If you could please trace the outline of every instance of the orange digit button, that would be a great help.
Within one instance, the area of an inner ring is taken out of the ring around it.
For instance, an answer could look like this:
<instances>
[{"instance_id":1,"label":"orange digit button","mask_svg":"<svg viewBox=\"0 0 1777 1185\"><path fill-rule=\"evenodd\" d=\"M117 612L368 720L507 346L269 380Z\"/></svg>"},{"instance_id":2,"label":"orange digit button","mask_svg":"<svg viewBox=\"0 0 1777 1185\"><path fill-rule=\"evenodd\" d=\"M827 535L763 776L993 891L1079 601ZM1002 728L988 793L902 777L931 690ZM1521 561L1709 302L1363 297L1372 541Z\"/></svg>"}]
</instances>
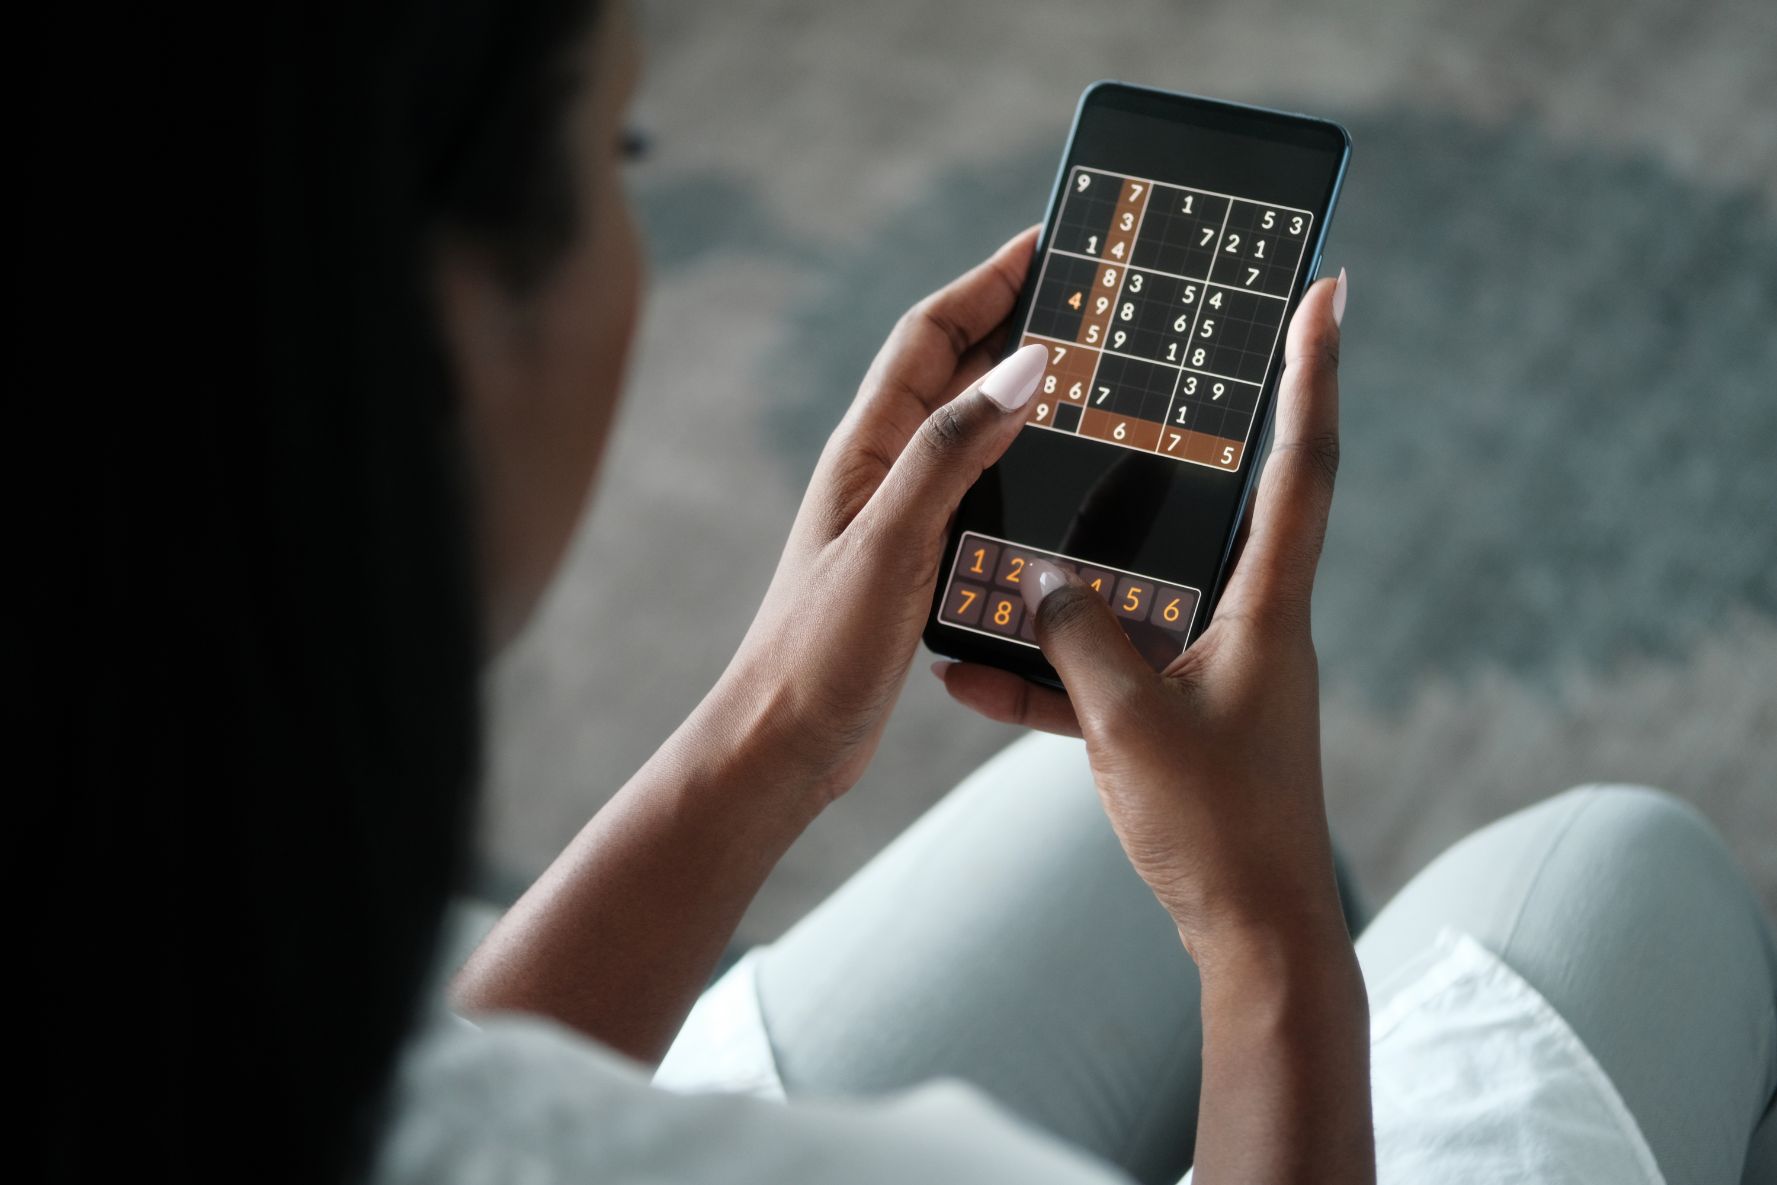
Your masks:
<instances>
[{"instance_id":1,"label":"orange digit button","mask_svg":"<svg viewBox=\"0 0 1777 1185\"><path fill-rule=\"evenodd\" d=\"M1151 582L1125 576L1119 582L1112 603L1113 610L1120 616L1137 620L1147 619L1154 586Z\"/></svg>"}]
</instances>

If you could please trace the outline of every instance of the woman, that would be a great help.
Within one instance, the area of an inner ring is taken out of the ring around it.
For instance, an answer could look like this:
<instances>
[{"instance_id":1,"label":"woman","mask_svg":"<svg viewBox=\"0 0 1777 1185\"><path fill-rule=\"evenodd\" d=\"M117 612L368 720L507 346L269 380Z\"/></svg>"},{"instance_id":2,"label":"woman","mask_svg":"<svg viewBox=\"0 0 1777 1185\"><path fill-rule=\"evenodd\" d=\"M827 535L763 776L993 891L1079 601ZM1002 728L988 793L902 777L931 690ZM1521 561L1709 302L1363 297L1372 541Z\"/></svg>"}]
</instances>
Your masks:
<instances>
[{"instance_id":1,"label":"woman","mask_svg":"<svg viewBox=\"0 0 1777 1185\"><path fill-rule=\"evenodd\" d=\"M561 561L608 435L639 300L639 254L621 184L624 104L638 66L628 11L614 4L540 0L375 14L308 9L276 38L265 196L274 296L262 451L227 461L231 542L248 556L233 674L254 727L242 814L255 843L239 890L262 920L251 983L313 1172L441 1181L588 1178L1102 1181L1144 1179L1361 1181L1430 1165L1472 1180L1509 1172L1525 1149L1602 1173L1622 1165L1677 1181L1733 1181L1777 1082L1770 932L1712 836L1686 809L1648 792L1586 790L1507 820L1446 855L1385 911L1353 950L1322 804L1310 590L1332 494L1343 277L1310 288L1291 324L1276 436L1244 547L1214 624L1164 679L1136 659L1104 605L1052 569L1039 580L1036 635L1068 688L1054 693L982 667L939 665L951 696L988 716L1085 741L1028 741L988 767L746 973L765 1024L749 1033L792 1103L671 1095L647 1087L766 874L809 821L862 774L914 656L950 511L1016 434L1037 373L1020 353L990 370L1034 244L1028 230L898 323L824 451L765 602L726 672L690 717L502 921L458 977L453 1005L480 1030L422 1035L387 1107L386 1079L419 994L438 912L459 861L474 775L474 669L521 629ZM1509 1087L1553 1082L1546 1105L1507 1107L1481 1078L1402 1100L1416 1067L1495 1064ZM1398 974L1419 997L1390 1016L1404 1038L1378 1049L1376 1132L1372 1132L1370 985ZM974 1080L998 1101L941 1087L891 1103L815 1104L804 1097L871 1094L946 1074ZM1426 979L1428 967L1487 1003L1517 1040L1504 1050ZM695 1024L673 1056L709 1082L722 1049ZM1511 1134L1462 1144L1458 1099L1489 1099L1485 1121ZM817 635L797 628L806 605L839 602L856 611ZM1652 925L1672 953L1651 964L1641 938Z\"/></svg>"}]
</instances>

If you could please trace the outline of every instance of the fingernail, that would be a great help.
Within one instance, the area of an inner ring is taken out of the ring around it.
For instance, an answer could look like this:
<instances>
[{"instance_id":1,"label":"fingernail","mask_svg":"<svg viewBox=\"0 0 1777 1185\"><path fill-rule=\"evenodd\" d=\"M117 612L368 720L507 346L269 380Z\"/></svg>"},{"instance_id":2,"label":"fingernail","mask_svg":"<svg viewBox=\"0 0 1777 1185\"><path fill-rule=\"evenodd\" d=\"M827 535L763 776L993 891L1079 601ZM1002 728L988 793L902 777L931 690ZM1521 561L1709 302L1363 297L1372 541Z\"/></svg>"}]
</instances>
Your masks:
<instances>
[{"instance_id":1,"label":"fingernail","mask_svg":"<svg viewBox=\"0 0 1777 1185\"><path fill-rule=\"evenodd\" d=\"M1035 578L1021 582L1028 611L1035 614L1044 598L1069 582L1066 573L1052 562L1034 558L1027 567L1027 574Z\"/></svg>"},{"instance_id":2,"label":"fingernail","mask_svg":"<svg viewBox=\"0 0 1777 1185\"><path fill-rule=\"evenodd\" d=\"M944 660L939 660L933 662L930 666L931 673L941 682L945 681L946 673L949 668L953 664Z\"/></svg>"},{"instance_id":3,"label":"fingernail","mask_svg":"<svg viewBox=\"0 0 1777 1185\"><path fill-rule=\"evenodd\" d=\"M980 381L979 390L1004 411L1011 412L1023 407L1035 391L1045 369L1048 353L1047 346L1034 343L1020 348L997 365Z\"/></svg>"},{"instance_id":4,"label":"fingernail","mask_svg":"<svg viewBox=\"0 0 1777 1185\"><path fill-rule=\"evenodd\" d=\"M1346 304L1348 285L1346 270L1342 267L1336 282L1333 298L1332 311L1336 325L1342 325L1342 319Z\"/></svg>"}]
</instances>

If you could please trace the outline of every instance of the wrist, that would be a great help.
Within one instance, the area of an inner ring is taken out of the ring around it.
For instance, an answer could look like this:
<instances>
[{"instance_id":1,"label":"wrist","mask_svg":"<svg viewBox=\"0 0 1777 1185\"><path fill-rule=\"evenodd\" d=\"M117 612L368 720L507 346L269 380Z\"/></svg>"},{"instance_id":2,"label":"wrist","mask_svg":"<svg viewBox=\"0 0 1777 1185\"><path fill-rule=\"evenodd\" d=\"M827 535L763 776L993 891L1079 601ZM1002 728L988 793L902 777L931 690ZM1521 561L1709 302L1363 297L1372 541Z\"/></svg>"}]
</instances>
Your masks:
<instances>
[{"instance_id":1,"label":"wrist","mask_svg":"<svg viewBox=\"0 0 1777 1185\"><path fill-rule=\"evenodd\" d=\"M1225 920L1212 927L1179 928L1180 937L1199 969L1206 993L1223 985L1248 985L1261 982L1287 983L1324 974L1329 971L1356 972L1355 949L1336 896L1328 903L1306 898L1295 909Z\"/></svg>"},{"instance_id":2,"label":"wrist","mask_svg":"<svg viewBox=\"0 0 1777 1185\"><path fill-rule=\"evenodd\" d=\"M1374 1148L1370 1122L1368 999L1353 946L1342 928L1317 923L1304 926L1260 926L1218 936L1200 960L1203 1081L1196 1160L1201 1179L1259 1175L1268 1179L1374 1181ZM1262 1171L1253 1161L1257 1147L1271 1168Z\"/></svg>"},{"instance_id":3,"label":"wrist","mask_svg":"<svg viewBox=\"0 0 1777 1185\"><path fill-rule=\"evenodd\" d=\"M709 785L733 790L753 807L807 824L833 797L825 782L825 766L797 729L798 710L795 697L784 685L736 660L672 737L665 751L671 751L676 764L705 770L698 780Z\"/></svg>"},{"instance_id":4,"label":"wrist","mask_svg":"<svg viewBox=\"0 0 1777 1185\"><path fill-rule=\"evenodd\" d=\"M1279 959L1294 951L1310 953L1351 946L1350 929L1339 894L1334 855L1324 819L1317 811L1313 817L1297 824L1281 824L1283 837L1242 835L1238 828L1227 828L1230 837L1219 852L1198 854L1196 875L1163 880L1155 890L1173 918L1181 940L1201 967L1206 962Z\"/></svg>"}]
</instances>

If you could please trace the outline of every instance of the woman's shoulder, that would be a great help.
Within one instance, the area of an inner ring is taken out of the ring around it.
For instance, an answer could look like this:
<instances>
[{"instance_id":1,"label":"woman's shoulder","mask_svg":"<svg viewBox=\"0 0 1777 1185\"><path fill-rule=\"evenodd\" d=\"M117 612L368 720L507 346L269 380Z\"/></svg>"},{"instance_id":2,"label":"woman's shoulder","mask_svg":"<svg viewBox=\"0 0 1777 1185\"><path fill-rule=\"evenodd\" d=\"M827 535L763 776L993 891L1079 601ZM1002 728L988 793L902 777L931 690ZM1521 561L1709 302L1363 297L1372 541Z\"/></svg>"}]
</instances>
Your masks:
<instances>
[{"instance_id":1,"label":"woman's shoulder","mask_svg":"<svg viewBox=\"0 0 1777 1185\"><path fill-rule=\"evenodd\" d=\"M373 1180L389 1185L424 1182L451 1185L524 1179L525 1165L553 1162L561 1169L593 1169L599 1164L597 1130L617 1121L629 1093L646 1078L618 1055L546 1021L522 1017L497 1017L479 1025L449 1016L441 1017L411 1044L400 1065Z\"/></svg>"},{"instance_id":2,"label":"woman's shoulder","mask_svg":"<svg viewBox=\"0 0 1777 1185\"><path fill-rule=\"evenodd\" d=\"M454 1018L442 1020L417 1040L403 1059L373 1179L379 1185L485 1185L515 1181L666 1179L691 1183L743 1180L885 1182L923 1173L928 1185L983 1178L1090 1185L1117 1181L1117 1174L1019 1123L972 1089L955 1082L935 1083L880 1102L785 1104L733 1094L676 1095L651 1086L646 1068L557 1025L533 1018L499 1017L477 1026Z\"/></svg>"}]
</instances>

